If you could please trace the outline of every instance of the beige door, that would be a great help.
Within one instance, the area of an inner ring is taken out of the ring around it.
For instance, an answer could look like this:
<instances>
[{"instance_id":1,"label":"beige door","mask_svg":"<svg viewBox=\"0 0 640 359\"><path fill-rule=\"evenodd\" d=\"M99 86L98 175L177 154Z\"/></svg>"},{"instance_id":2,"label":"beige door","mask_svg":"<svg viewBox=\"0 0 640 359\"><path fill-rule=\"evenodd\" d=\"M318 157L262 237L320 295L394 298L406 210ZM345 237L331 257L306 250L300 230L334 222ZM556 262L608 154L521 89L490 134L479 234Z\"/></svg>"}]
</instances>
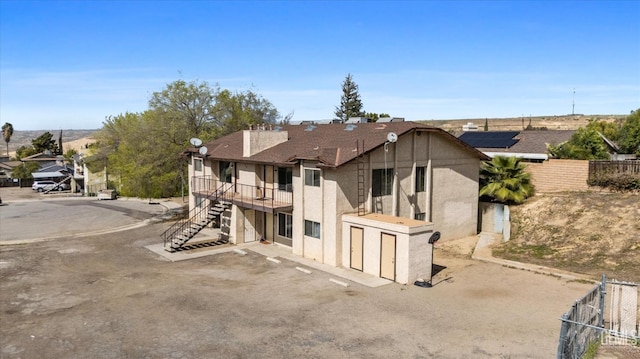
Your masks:
<instances>
[{"instance_id":1,"label":"beige door","mask_svg":"<svg viewBox=\"0 0 640 359\"><path fill-rule=\"evenodd\" d=\"M361 228L351 226L351 258L350 262L351 264L351 268L356 269L362 271L363 269L363 229Z\"/></svg>"},{"instance_id":2,"label":"beige door","mask_svg":"<svg viewBox=\"0 0 640 359\"><path fill-rule=\"evenodd\" d=\"M256 240L256 234L255 223L256 219L255 210L245 210L244 233L244 242L252 242Z\"/></svg>"},{"instance_id":3,"label":"beige door","mask_svg":"<svg viewBox=\"0 0 640 359\"><path fill-rule=\"evenodd\" d=\"M396 236L384 233L382 233L381 238L381 256L380 277L388 279L395 281L395 268L396 246Z\"/></svg>"}]
</instances>

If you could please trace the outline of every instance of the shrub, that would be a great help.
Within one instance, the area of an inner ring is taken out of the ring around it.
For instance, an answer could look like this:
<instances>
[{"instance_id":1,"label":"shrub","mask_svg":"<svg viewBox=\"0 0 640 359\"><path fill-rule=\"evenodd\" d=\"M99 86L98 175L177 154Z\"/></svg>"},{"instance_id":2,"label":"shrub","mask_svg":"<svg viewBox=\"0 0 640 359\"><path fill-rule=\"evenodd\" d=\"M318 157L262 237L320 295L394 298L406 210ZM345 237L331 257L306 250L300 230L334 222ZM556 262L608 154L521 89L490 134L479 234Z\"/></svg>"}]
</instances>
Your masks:
<instances>
[{"instance_id":1,"label":"shrub","mask_svg":"<svg viewBox=\"0 0 640 359\"><path fill-rule=\"evenodd\" d=\"M587 182L589 186L597 186L610 189L611 191L618 192L627 192L640 191L640 177L625 173L621 174L605 173L590 178Z\"/></svg>"}]
</instances>

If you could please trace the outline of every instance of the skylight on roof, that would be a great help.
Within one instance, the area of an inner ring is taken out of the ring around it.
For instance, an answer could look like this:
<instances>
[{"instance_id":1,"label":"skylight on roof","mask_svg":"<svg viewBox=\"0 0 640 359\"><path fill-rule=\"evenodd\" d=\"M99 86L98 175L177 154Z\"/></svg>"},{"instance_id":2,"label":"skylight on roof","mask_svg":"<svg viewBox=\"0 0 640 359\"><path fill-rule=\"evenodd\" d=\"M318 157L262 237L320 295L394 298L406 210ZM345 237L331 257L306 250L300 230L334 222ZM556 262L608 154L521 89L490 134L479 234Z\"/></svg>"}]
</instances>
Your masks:
<instances>
[{"instance_id":1,"label":"skylight on roof","mask_svg":"<svg viewBox=\"0 0 640 359\"><path fill-rule=\"evenodd\" d=\"M308 125L305 129L304 131L313 131L317 126L312 125Z\"/></svg>"},{"instance_id":2,"label":"skylight on roof","mask_svg":"<svg viewBox=\"0 0 640 359\"><path fill-rule=\"evenodd\" d=\"M353 124L348 124L345 128L344 130L347 131L353 131L356 127L357 129L357 125Z\"/></svg>"}]
</instances>

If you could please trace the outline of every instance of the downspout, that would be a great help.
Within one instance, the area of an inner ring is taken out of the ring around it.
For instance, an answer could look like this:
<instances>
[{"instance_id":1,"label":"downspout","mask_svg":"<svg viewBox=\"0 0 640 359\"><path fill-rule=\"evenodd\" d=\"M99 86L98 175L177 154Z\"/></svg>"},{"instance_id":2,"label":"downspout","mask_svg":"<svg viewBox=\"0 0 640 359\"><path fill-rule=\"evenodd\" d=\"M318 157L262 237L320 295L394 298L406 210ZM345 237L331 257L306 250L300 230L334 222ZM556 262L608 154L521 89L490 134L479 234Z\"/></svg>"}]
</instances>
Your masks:
<instances>
[{"instance_id":1,"label":"downspout","mask_svg":"<svg viewBox=\"0 0 640 359\"><path fill-rule=\"evenodd\" d=\"M428 211L428 216L425 216L429 222L433 222L432 208L433 188L432 160L432 143L431 138L432 134L429 132L427 139L428 159L426 172L427 182L428 180L427 188L428 192L426 198L427 203L426 204L426 208Z\"/></svg>"},{"instance_id":2,"label":"downspout","mask_svg":"<svg viewBox=\"0 0 640 359\"><path fill-rule=\"evenodd\" d=\"M325 218L325 198L324 194L325 190L324 181L325 183L324 176L324 171L325 170L321 169L321 184L320 182L321 188L322 197L321 204L321 224L322 222L321 229L321 255L322 263L324 264L325 263L325 259L324 255L325 251L324 247L325 243L325 224L326 224L324 220Z\"/></svg>"},{"instance_id":3,"label":"downspout","mask_svg":"<svg viewBox=\"0 0 640 359\"><path fill-rule=\"evenodd\" d=\"M393 181L393 192L392 201L393 205L392 216L398 216L398 208L399 204L398 197L398 189L399 185L398 183L398 179L397 156L398 158L397 149L397 142L394 142L394 157L393 162L394 166Z\"/></svg>"},{"instance_id":4,"label":"downspout","mask_svg":"<svg viewBox=\"0 0 640 359\"><path fill-rule=\"evenodd\" d=\"M413 143L412 154L412 171L410 188L412 188L412 197L413 199L410 205L410 217L415 219L416 204L417 200L416 183L416 151L417 141L416 137L418 132L414 130L412 138Z\"/></svg>"}]
</instances>

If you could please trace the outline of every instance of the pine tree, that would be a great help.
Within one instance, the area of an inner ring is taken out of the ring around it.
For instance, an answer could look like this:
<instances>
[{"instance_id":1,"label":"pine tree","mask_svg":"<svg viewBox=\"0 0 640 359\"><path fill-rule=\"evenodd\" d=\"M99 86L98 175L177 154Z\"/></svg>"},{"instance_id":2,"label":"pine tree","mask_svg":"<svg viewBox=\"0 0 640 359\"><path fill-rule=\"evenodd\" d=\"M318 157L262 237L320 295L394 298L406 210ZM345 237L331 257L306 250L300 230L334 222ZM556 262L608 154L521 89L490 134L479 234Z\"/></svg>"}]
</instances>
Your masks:
<instances>
[{"instance_id":1,"label":"pine tree","mask_svg":"<svg viewBox=\"0 0 640 359\"><path fill-rule=\"evenodd\" d=\"M348 74L342 84L342 93L340 105L335 108L335 116L344 123L351 117L359 117L364 115L363 106L358 90L358 85L354 82L351 74Z\"/></svg>"}]
</instances>

